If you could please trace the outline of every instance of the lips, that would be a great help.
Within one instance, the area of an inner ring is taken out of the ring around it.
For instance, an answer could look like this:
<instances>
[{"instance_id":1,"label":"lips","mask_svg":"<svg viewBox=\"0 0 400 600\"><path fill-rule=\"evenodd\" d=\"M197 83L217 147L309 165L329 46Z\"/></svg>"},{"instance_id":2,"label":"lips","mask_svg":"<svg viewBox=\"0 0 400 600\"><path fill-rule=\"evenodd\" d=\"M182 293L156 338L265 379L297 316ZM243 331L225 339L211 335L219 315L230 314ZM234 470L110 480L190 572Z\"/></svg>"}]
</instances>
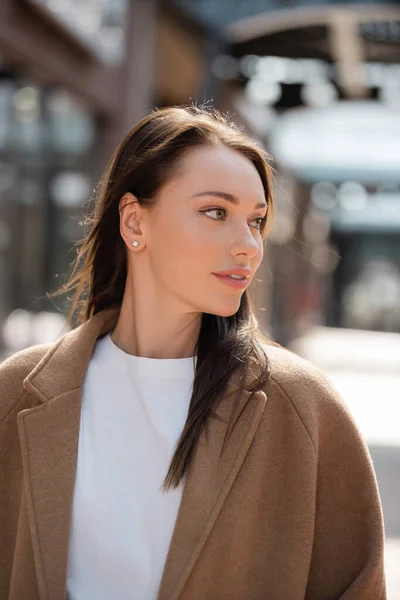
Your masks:
<instances>
[{"instance_id":1,"label":"lips","mask_svg":"<svg viewBox=\"0 0 400 600\"><path fill-rule=\"evenodd\" d=\"M218 273L213 274L223 283L235 289L242 289L246 288L249 282L247 278L243 279L239 279L233 278L228 275L222 275Z\"/></svg>"},{"instance_id":2,"label":"lips","mask_svg":"<svg viewBox=\"0 0 400 600\"><path fill-rule=\"evenodd\" d=\"M237 266L237 267L215 273L215 274L221 276L232 275L238 275L244 277L248 279L251 276L252 272L250 268L249 267L245 267Z\"/></svg>"}]
</instances>

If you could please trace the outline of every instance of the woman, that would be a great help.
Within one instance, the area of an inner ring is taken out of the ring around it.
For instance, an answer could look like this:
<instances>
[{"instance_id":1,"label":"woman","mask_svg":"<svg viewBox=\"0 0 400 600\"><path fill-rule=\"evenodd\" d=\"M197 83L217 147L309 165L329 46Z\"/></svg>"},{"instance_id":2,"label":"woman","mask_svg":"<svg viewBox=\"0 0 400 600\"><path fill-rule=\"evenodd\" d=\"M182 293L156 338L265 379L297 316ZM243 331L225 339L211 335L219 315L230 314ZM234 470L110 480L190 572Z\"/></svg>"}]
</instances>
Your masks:
<instances>
[{"instance_id":1,"label":"woman","mask_svg":"<svg viewBox=\"0 0 400 600\"><path fill-rule=\"evenodd\" d=\"M384 528L377 484L367 447L346 406L318 369L263 337L257 327L247 290L263 258L263 245L272 216L271 171L266 154L218 112L193 106L153 111L130 132L117 149L100 185L90 229L81 245L69 284L62 291L76 289L69 319L77 312L76 326L54 343L34 346L12 356L0 366L1 420L1 600L104 600L112 598L142 600L381 600L386 598L383 561Z\"/></svg>"}]
</instances>

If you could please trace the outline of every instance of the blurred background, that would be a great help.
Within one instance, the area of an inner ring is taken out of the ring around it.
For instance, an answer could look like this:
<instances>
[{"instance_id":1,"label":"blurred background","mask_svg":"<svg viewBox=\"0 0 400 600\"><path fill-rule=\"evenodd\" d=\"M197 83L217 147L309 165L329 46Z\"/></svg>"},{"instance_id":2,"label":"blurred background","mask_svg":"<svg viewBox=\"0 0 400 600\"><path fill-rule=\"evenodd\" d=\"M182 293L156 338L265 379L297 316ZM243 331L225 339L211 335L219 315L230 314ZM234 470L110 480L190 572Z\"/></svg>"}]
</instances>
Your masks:
<instances>
[{"instance_id":1,"label":"blurred background","mask_svg":"<svg viewBox=\"0 0 400 600\"><path fill-rule=\"evenodd\" d=\"M386 564L389 600L400 598L400 6L378 0L359 2L286 0L3 0L0 4L0 360L30 345L54 340L64 333L67 299L50 300L45 296L66 281L76 250L72 247L83 237L82 220L90 209L90 196L113 150L135 123L155 107L193 102L213 105L229 115L272 154L276 173L276 219L265 262L260 267L254 291L260 327L278 342L314 362L325 371L344 398L367 440L376 471L384 510L386 533Z\"/></svg>"}]
</instances>

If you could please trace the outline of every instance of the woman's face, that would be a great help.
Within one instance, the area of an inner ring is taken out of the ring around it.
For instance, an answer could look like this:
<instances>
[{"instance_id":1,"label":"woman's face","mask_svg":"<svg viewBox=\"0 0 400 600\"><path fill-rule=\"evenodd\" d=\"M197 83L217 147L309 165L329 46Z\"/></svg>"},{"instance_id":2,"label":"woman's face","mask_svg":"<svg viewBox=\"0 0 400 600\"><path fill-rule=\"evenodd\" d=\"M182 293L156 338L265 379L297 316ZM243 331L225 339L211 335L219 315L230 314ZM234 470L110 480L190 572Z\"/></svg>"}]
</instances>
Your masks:
<instances>
[{"instance_id":1,"label":"woman's face","mask_svg":"<svg viewBox=\"0 0 400 600\"><path fill-rule=\"evenodd\" d=\"M159 190L156 206L149 211L140 207L140 227L142 234L139 249L132 252L142 254L141 263L146 259L147 278L151 276L153 289L158 290L161 301L177 301L185 312L204 312L227 317L237 312L245 287L235 288L220 280L215 273L240 266L249 268L251 272L246 288L251 281L263 258L262 218L266 216L267 206L263 187L259 174L250 160L237 151L222 145L216 147L204 146L192 149L180 160L176 175ZM228 197L235 199L233 204Z\"/></svg>"}]
</instances>

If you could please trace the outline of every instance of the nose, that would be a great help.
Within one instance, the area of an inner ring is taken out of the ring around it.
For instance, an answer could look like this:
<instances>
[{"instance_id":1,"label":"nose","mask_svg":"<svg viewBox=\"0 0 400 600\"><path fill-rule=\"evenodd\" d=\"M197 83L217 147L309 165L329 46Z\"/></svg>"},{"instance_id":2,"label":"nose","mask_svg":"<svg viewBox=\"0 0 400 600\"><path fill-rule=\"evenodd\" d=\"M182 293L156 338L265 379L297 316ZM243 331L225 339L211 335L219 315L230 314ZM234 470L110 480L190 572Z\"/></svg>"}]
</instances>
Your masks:
<instances>
[{"instance_id":1,"label":"nose","mask_svg":"<svg viewBox=\"0 0 400 600\"><path fill-rule=\"evenodd\" d=\"M245 227L239 230L232 239L231 248L231 253L233 256L239 254L244 254L250 258L255 257L262 249L262 242L261 242L255 238L251 230L250 226L245 225Z\"/></svg>"}]
</instances>

